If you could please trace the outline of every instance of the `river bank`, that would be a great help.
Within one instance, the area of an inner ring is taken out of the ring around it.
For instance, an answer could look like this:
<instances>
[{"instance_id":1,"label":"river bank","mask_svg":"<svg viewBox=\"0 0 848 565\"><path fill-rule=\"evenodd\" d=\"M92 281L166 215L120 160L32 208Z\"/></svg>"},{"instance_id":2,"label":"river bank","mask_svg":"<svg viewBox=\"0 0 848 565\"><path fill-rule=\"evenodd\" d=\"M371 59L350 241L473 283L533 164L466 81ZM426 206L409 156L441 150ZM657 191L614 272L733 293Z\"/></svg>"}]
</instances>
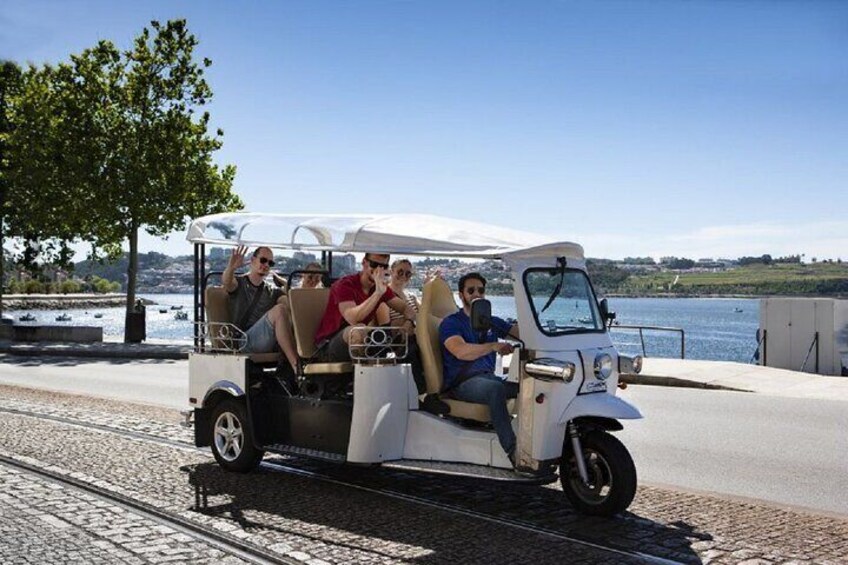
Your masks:
<instances>
[{"instance_id":1,"label":"river bank","mask_svg":"<svg viewBox=\"0 0 848 565\"><path fill-rule=\"evenodd\" d=\"M126 303L126 294L112 293L108 294L11 294L2 296L3 310L61 310L85 308L99 308L124 307ZM145 305L154 304L151 300L143 298L139 298Z\"/></svg>"}]
</instances>

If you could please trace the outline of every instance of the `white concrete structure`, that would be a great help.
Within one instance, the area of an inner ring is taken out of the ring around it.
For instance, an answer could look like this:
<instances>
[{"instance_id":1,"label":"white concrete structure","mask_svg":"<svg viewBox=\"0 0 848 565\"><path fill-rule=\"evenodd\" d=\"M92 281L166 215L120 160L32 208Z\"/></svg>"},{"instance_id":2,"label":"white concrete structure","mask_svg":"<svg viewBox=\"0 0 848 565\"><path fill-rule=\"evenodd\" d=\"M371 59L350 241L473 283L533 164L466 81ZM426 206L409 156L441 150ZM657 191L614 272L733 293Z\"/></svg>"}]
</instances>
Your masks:
<instances>
[{"instance_id":1,"label":"white concrete structure","mask_svg":"<svg viewBox=\"0 0 848 565\"><path fill-rule=\"evenodd\" d=\"M760 337L765 330L765 339L761 339L759 350L760 364L772 367L830 375L848 375L848 301L826 298L768 298L761 300L760 315Z\"/></svg>"}]
</instances>

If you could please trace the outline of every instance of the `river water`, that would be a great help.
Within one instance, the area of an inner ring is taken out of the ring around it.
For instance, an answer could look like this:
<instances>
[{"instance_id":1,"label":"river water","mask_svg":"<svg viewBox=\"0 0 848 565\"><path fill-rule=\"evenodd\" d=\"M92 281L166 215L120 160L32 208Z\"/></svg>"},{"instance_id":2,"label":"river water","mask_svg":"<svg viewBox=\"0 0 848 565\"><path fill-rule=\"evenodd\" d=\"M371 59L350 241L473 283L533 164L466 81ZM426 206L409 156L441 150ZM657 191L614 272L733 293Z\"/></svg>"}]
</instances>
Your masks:
<instances>
[{"instance_id":1,"label":"river water","mask_svg":"<svg viewBox=\"0 0 848 565\"><path fill-rule=\"evenodd\" d=\"M642 298L609 298L610 308L617 313L617 321L623 325L658 326L679 328L685 331L685 357L692 359L749 362L757 346L755 335L759 320L759 300L751 299ZM180 307L192 318L192 294L157 294L140 296L156 303L146 308L147 338L152 339L188 343L192 340L192 320L177 320L175 307ZM32 322L22 322L18 319L27 312L16 310L5 312L15 319L17 324L41 324L102 326L106 340L121 340L124 332L124 309L120 308L82 309L29 311L37 319ZM678 333L645 330L644 334L645 354L652 357L680 357L681 339ZM612 338L621 351L631 354L643 353L638 331L613 328ZM492 296L493 314L503 317L515 317L512 297ZM62 312L72 317L70 322L60 322L55 320Z\"/></svg>"}]
</instances>

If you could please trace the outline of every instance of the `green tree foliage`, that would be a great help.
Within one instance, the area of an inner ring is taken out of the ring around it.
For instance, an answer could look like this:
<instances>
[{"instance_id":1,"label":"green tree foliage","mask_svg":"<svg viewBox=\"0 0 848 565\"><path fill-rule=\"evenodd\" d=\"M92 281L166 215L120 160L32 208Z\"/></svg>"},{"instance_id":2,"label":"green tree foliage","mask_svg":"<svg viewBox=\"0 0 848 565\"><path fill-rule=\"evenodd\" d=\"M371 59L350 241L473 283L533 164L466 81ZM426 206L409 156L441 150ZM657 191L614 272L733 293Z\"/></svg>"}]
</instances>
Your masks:
<instances>
[{"instance_id":1,"label":"green tree foliage","mask_svg":"<svg viewBox=\"0 0 848 565\"><path fill-rule=\"evenodd\" d=\"M662 263L665 266L670 269L679 270L692 269L695 265L695 261L687 258L667 257L668 258L663 258Z\"/></svg>"},{"instance_id":2,"label":"green tree foliage","mask_svg":"<svg viewBox=\"0 0 848 565\"><path fill-rule=\"evenodd\" d=\"M65 280L60 283L58 291L63 294L68 294L79 293L82 289L82 285L78 281L74 280Z\"/></svg>"},{"instance_id":3,"label":"green tree foliage","mask_svg":"<svg viewBox=\"0 0 848 565\"><path fill-rule=\"evenodd\" d=\"M738 260L738 264L741 266L745 266L755 264L759 264L768 265L772 264L773 260L771 255L767 254L757 257L740 257ZM797 262L800 263L800 256ZM784 261L787 262L794 262L792 261Z\"/></svg>"},{"instance_id":4,"label":"green tree foliage","mask_svg":"<svg viewBox=\"0 0 848 565\"><path fill-rule=\"evenodd\" d=\"M589 259L587 262L587 270L594 286L600 292L608 292L617 288L627 280L631 276L628 272L618 267L610 261L606 261L594 259Z\"/></svg>"},{"instance_id":5,"label":"green tree foliage","mask_svg":"<svg viewBox=\"0 0 848 565\"><path fill-rule=\"evenodd\" d=\"M656 264L653 258L649 257L625 257L622 262L626 264L635 265L651 265L651 266Z\"/></svg>"},{"instance_id":6,"label":"green tree foliage","mask_svg":"<svg viewBox=\"0 0 848 565\"><path fill-rule=\"evenodd\" d=\"M127 287L127 312L134 306L138 264L138 239L139 229L157 237L184 227L186 218L240 209L243 202L231 191L236 168L232 166L218 167L211 157L222 146L222 130L209 134L210 113L202 110L213 94L203 75L211 60L195 61L196 38L188 32L184 19L161 24L154 21L136 37L130 49L122 53L110 41L103 41L55 67L29 68L23 75L21 93L12 100L9 115L14 127L8 137L10 202L10 233L25 239L65 242L80 239L91 243L94 256L104 252L111 258L120 256L122 245L128 242ZM68 247L60 242L53 250L61 259Z\"/></svg>"}]
</instances>

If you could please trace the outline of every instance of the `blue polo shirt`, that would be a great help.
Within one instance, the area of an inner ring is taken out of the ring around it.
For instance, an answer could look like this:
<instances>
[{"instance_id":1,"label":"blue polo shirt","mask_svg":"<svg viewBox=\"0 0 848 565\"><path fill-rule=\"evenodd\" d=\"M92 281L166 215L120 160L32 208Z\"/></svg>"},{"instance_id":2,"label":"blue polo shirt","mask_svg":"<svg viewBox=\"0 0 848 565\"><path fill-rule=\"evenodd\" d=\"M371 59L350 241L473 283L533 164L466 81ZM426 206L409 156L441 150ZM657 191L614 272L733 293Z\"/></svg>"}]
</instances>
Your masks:
<instances>
[{"instance_id":1,"label":"blue polo shirt","mask_svg":"<svg viewBox=\"0 0 848 565\"><path fill-rule=\"evenodd\" d=\"M481 340L479 335L473 331L470 318L461 308L455 313L443 319L439 327L439 339L443 355L444 377L443 390L450 388L461 371L466 365L465 374L478 373L493 373L495 368L496 354L492 352L479 358L472 362L460 360L448 351L444 344L447 339L457 335L462 337L466 343L493 343L499 338L506 337L511 327L509 323L498 317L492 316L492 327Z\"/></svg>"}]
</instances>

